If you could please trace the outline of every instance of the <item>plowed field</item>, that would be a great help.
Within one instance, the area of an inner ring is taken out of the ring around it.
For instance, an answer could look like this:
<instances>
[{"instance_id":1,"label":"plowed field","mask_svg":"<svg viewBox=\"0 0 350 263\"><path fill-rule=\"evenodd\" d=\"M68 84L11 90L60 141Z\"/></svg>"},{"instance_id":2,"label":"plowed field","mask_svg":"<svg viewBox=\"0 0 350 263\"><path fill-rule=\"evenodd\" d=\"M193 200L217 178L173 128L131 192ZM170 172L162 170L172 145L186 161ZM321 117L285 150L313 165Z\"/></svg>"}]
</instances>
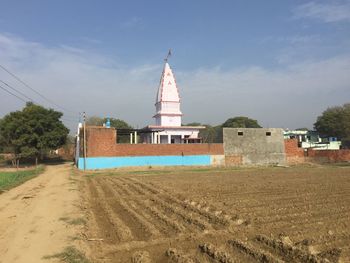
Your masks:
<instances>
[{"instance_id":1,"label":"plowed field","mask_svg":"<svg viewBox=\"0 0 350 263\"><path fill-rule=\"evenodd\" d=\"M184 168L159 170L102 172L85 176L83 191L88 222L85 235L90 241L90 254L95 262L350 262L350 167L321 166L315 167L225 169Z\"/></svg>"}]
</instances>

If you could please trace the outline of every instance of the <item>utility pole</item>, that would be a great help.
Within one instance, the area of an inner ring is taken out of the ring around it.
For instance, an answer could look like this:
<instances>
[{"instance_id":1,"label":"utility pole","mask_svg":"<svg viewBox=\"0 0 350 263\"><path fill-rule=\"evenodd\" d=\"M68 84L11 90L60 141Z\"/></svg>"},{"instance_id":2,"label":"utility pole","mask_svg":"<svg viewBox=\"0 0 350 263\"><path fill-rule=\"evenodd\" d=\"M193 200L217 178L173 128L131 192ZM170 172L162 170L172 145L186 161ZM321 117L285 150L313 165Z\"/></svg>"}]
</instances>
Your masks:
<instances>
[{"instance_id":1,"label":"utility pole","mask_svg":"<svg viewBox=\"0 0 350 263\"><path fill-rule=\"evenodd\" d=\"M83 146L84 162L84 172L86 169L86 114L87 113L83 112L83 136L84 142Z\"/></svg>"}]
</instances>

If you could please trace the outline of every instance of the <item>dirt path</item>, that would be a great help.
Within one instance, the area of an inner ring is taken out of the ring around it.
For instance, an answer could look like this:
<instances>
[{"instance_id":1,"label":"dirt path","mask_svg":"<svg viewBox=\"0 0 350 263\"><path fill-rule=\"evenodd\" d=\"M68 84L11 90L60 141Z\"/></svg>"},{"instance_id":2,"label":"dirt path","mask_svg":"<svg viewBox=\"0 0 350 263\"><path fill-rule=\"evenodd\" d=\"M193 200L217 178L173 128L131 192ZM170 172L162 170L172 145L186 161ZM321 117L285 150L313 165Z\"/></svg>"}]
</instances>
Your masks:
<instances>
[{"instance_id":1,"label":"dirt path","mask_svg":"<svg viewBox=\"0 0 350 263\"><path fill-rule=\"evenodd\" d=\"M70 245L80 226L67 224L67 218L79 218L79 210L77 205L79 201L79 195L77 189L77 184L70 177L71 166L67 164L62 165L48 166L45 172L37 177L5 193L0 195L0 263L19 262L51 262L55 259L43 259L44 256L50 255L61 252L66 246Z\"/></svg>"}]
</instances>

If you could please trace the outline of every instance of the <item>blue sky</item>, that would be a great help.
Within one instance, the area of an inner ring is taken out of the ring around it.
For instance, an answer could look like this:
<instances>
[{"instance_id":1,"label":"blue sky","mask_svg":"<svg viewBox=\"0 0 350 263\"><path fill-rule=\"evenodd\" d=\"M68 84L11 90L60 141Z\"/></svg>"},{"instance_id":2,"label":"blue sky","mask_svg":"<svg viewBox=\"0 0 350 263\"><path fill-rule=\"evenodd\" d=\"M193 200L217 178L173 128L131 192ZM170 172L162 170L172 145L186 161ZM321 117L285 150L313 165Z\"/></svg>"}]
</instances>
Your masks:
<instances>
[{"instance_id":1,"label":"blue sky","mask_svg":"<svg viewBox=\"0 0 350 263\"><path fill-rule=\"evenodd\" d=\"M265 127L299 128L305 126L311 128L318 115L329 106L339 105L350 101L350 1L193 1L1 1L0 28L0 63L10 69L24 80L57 103L76 112L85 110L90 115L111 116L124 119L139 127L152 123L151 117L155 110L153 105L164 57L170 47L174 53L170 61L179 85L185 122L195 121L212 124L220 124L229 117L243 115L257 119ZM0 92L0 115L21 108L23 103ZM4 72L0 72L0 79L7 81L18 88L34 97L30 92L7 76ZM66 119L71 118L71 113L66 113ZM71 128L75 124L67 123Z\"/></svg>"}]
</instances>

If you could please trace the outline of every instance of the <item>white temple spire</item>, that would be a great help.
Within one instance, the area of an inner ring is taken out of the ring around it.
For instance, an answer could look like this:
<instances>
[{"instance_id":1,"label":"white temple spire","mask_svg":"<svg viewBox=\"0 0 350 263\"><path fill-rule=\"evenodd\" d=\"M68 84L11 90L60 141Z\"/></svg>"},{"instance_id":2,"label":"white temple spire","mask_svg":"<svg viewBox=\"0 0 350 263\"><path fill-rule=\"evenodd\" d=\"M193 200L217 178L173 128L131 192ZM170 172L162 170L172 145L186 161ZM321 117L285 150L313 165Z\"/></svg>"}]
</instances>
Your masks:
<instances>
[{"instance_id":1,"label":"white temple spire","mask_svg":"<svg viewBox=\"0 0 350 263\"><path fill-rule=\"evenodd\" d=\"M182 114L180 110L180 98L179 93L176 82L175 77L167 61L171 53L170 49L167 57L166 57L164 66L160 81L155 104L156 108L156 112L155 117L156 121L156 125L163 126L181 126L181 118Z\"/></svg>"}]
</instances>

